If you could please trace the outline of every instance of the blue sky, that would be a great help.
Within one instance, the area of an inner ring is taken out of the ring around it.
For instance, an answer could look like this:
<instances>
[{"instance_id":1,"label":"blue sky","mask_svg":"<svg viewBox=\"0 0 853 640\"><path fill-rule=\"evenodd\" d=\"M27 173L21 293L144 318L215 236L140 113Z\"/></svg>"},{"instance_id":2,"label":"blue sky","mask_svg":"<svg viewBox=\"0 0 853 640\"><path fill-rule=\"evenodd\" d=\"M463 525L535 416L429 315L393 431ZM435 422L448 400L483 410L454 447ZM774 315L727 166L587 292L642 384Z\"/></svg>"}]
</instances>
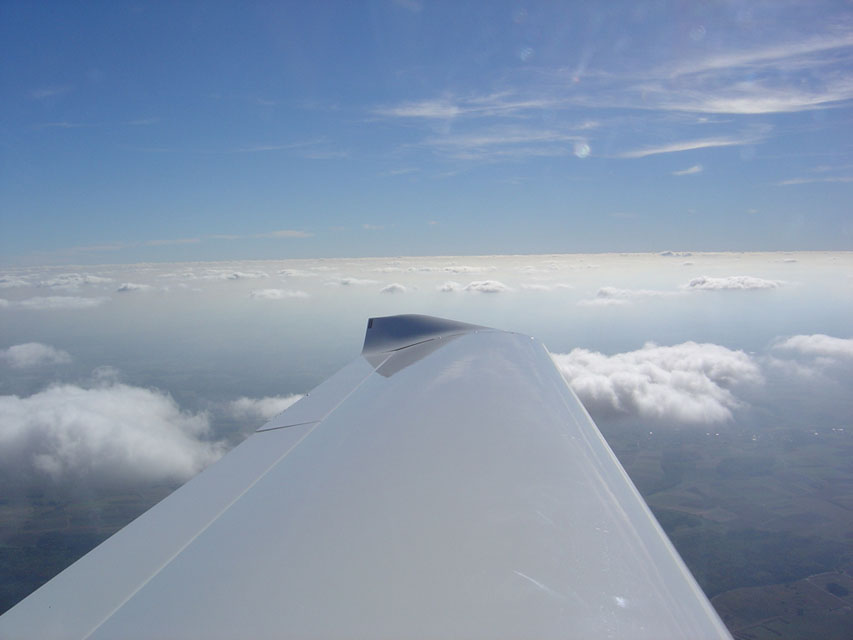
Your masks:
<instances>
[{"instance_id":1,"label":"blue sky","mask_svg":"<svg viewBox=\"0 0 853 640\"><path fill-rule=\"evenodd\" d=\"M0 259L8 264L83 263L266 258L686 250L848 250L853 244L853 122L853 10L844 2L600 3L431 2L384 0L364 3L4 3L0 10Z\"/></svg>"}]
</instances>

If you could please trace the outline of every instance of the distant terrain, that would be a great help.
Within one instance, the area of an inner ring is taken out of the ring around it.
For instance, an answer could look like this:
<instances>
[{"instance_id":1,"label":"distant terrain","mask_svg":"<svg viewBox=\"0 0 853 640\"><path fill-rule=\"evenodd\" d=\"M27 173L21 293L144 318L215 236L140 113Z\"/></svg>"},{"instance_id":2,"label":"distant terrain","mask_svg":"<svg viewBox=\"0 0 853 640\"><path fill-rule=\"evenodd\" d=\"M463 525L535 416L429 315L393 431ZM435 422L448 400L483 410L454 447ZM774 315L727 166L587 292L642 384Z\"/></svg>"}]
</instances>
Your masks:
<instances>
[{"instance_id":1,"label":"distant terrain","mask_svg":"<svg viewBox=\"0 0 853 640\"><path fill-rule=\"evenodd\" d=\"M739 427L673 431L623 428L605 434L618 457L733 635L739 640L771 638L853 638L853 464L853 430L841 426L829 429L765 429L752 433Z\"/></svg>"},{"instance_id":2,"label":"distant terrain","mask_svg":"<svg viewBox=\"0 0 853 640\"><path fill-rule=\"evenodd\" d=\"M605 436L696 578L738 640L773 638L849 638L853 632L853 461L853 430L842 427L826 430L765 429L754 434L737 427L722 429L649 430L622 425L603 429ZM4 611L176 488L163 485L135 491L119 490L83 498L56 493L28 491L0 502L0 611Z\"/></svg>"},{"instance_id":3,"label":"distant terrain","mask_svg":"<svg viewBox=\"0 0 853 640\"><path fill-rule=\"evenodd\" d=\"M5 611L177 488L173 486L156 486L141 490L112 492L106 495L92 495L82 501L80 497L31 489L14 497L0 497L0 613Z\"/></svg>"}]
</instances>

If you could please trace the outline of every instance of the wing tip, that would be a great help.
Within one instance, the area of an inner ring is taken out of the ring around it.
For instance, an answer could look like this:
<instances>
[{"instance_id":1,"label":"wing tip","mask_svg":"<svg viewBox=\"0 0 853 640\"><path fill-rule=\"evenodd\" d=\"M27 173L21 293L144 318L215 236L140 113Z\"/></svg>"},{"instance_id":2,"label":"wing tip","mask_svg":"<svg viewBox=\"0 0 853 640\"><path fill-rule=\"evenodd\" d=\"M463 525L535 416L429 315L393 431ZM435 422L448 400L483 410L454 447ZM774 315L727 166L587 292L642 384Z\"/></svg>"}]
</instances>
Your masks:
<instances>
[{"instance_id":1,"label":"wing tip","mask_svg":"<svg viewBox=\"0 0 853 640\"><path fill-rule=\"evenodd\" d=\"M368 319L362 354L367 354L397 350L416 343L443 336L468 332L487 328L482 326L426 315L412 314L402 314L392 316L372 317Z\"/></svg>"}]
</instances>

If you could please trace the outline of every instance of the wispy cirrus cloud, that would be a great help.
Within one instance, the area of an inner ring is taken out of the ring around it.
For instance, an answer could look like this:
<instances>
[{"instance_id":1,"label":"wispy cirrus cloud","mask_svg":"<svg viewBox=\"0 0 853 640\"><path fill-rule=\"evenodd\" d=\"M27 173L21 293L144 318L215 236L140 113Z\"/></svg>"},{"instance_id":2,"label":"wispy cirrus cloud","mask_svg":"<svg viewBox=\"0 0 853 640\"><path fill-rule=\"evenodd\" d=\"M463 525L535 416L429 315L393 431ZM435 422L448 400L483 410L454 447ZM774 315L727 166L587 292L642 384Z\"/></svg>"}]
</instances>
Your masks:
<instances>
[{"instance_id":1,"label":"wispy cirrus cloud","mask_svg":"<svg viewBox=\"0 0 853 640\"><path fill-rule=\"evenodd\" d=\"M39 100L43 100L61 95L69 92L73 88L69 85L53 85L51 86L44 86L30 91L29 96L34 99Z\"/></svg>"},{"instance_id":2,"label":"wispy cirrus cloud","mask_svg":"<svg viewBox=\"0 0 853 640\"><path fill-rule=\"evenodd\" d=\"M627 151L617 154L617 158L632 159L642 158L654 155L673 153L708 148L712 148L747 145L760 141L757 136L751 134L739 136L725 136L681 141Z\"/></svg>"},{"instance_id":3,"label":"wispy cirrus cloud","mask_svg":"<svg viewBox=\"0 0 853 640\"><path fill-rule=\"evenodd\" d=\"M402 168L392 169L379 174L384 177L388 177L404 175L408 175L420 172L420 169L416 167L400 167Z\"/></svg>"},{"instance_id":4,"label":"wispy cirrus cloud","mask_svg":"<svg viewBox=\"0 0 853 640\"><path fill-rule=\"evenodd\" d=\"M749 115L798 112L840 105L853 100L853 79L846 70L853 61L853 37L839 31L787 42L771 42L740 49L730 47L681 60L675 65L653 66L628 73L585 69L582 80L573 69L568 83L563 76L570 70L541 70L537 81L528 78L517 86L485 93L461 95L452 91L430 98L377 107L372 112L375 116L443 124L446 131L428 136L418 144L452 160L477 161L570 155L572 140L587 147L577 157L588 157L590 146L595 146L594 130L587 134L568 124L563 128L554 126L570 108L625 109L650 112ZM770 137L770 127L760 130L718 133L642 147L608 155L629 159L701 149L758 144ZM496 127L500 121L526 121L525 127ZM694 175L702 171L695 165L674 175ZM724 123L716 122L716 129L732 129ZM603 126L597 118L591 130Z\"/></svg>"},{"instance_id":5,"label":"wispy cirrus cloud","mask_svg":"<svg viewBox=\"0 0 853 640\"><path fill-rule=\"evenodd\" d=\"M313 233L301 230L277 230L264 233L252 234L216 234L204 236L204 239L225 240L238 240L255 239L278 238L308 238L313 236Z\"/></svg>"},{"instance_id":6,"label":"wispy cirrus cloud","mask_svg":"<svg viewBox=\"0 0 853 640\"><path fill-rule=\"evenodd\" d=\"M348 157L349 151L332 148L329 142L325 137L316 139L286 143L266 143L244 146L229 150L227 153L243 154L248 153L265 153L285 151L296 151L299 156L308 159L336 159Z\"/></svg>"},{"instance_id":7,"label":"wispy cirrus cloud","mask_svg":"<svg viewBox=\"0 0 853 640\"><path fill-rule=\"evenodd\" d=\"M656 107L664 110L727 114L749 115L797 112L840 105L853 99L853 81L838 79L832 87L816 90L806 90L786 85L772 85L767 81L736 81L724 89L716 90L709 88L702 90L685 91L667 90L660 87L655 90L661 95ZM654 89L646 87L647 94Z\"/></svg>"},{"instance_id":8,"label":"wispy cirrus cloud","mask_svg":"<svg viewBox=\"0 0 853 640\"><path fill-rule=\"evenodd\" d=\"M197 244L201 242L203 238L195 237L189 237L187 238L181 238L165 239L151 240L146 242L145 245L150 246L163 246L180 245Z\"/></svg>"},{"instance_id":9,"label":"wispy cirrus cloud","mask_svg":"<svg viewBox=\"0 0 853 640\"><path fill-rule=\"evenodd\" d=\"M519 144L565 142L577 140L579 136L556 130L515 127L504 127L481 131L471 132L463 134L451 134L426 139L423 144L428 146L445 147L477 148Z\"/></svg>"},{"instance_id":10,"label":"wispy cirrus cloud","mask_svg":"<svg viewBox=\"0 0 853 640\"><path fill-rule=\"evenodd\" d=\"M537 156L550 156L567 155L573 152L573 143L585 141L585 137L565 131L544 128L508 126L474 130L464 133L456 133L432 136L424 140L421 145L443 155L456 159L470 160L475 159L504 159Z\"/></svg>"},{"instance_id":11,"label":"wispy cirrus cloud","mask_svg":"<svg viewBox=\"0 0 853 640\"><path fill-rule=\"evenodd\" d=\"M685 169L672 172L672 175L679 176L690 175L694 175L702 172L704 167L700 164L697 164Z\"/></svg>"},{"instance_id":12,"label":"wispy cirrus cloud","mask_svg":"<svg viewBox=\"0 0 853 640\"><path fill-rule=\"evenodd\" d=\"M732 131L731 121L710 120L704 115L687 122L686 114L726 114L742 116L799 112L840 106L853 101L853 79L847 71L853 63L853 32L843 25L827 28L824 33L786 40L767 36L766 40L739 46L710 44L669 64L653 64L628 71L607 69L607 59L600 57L602 67L593 70L586 61L579 69L539 69L536 75L512 82L504 78L497 90L464 94L450 90L424 99L379 106L370 111L375 117L408 120L428 126L432 133L410 147L426 148L447 159L461 161L499 161L573 154L584 159L596 145L596 130L603 129L609 133L608 148L625 123L619 116L587 118L588 128L570 124L565 115L578 109L630 110L635 113L625 139L634 138L644 121L659 140L660 118L681 118L678 137L669 132L672 142L607 153L610 157L632 159L685 151L761 144L774 132L768 124L750 130ZM799 184L809 182L847 182L843 176L821 180L794 179L780 184ZM678 176L697 175L703 168L697 164L673 173ZM691 136L696 125L706 127L701 136ZM715 134L707 135L708 127L714 127Z\"/></svg>"},{"instance_id":13,"label":"wispy cirrus cloud","mask_svg":"<svg viewBox=\"0 0 853 640\"><path fill-rule=\"evenodd\" d=\"M516 117L529 112L558 107L561 103L558 99L543 97L522 98L514 91L503 91L481 95L455 96L449 93L439 98L409 101L390 106L378 107L373 110L374 115L386 117L435 120L443 120L474 116L480 117L487 116Z\"/></svg>"},{"instance_id":14,"label":"wispy cirrus cloud","mask_svg":"<svg viewBox=\"0 0 853 640\"><path fill-rule=\"evenodd\" d=\"M702 74L711 71L716 71L747 68L753 70L767 68L789 70L797 70L804 67L809 68L829 62L826 58L816 57L816 54L824 54L853 48L853 33L841 30L822 35L812 36L799 40L793 40L737 50L731 50L720 53L716 53L688 62L680 62L666 69L661 69L662 75L673 77Z\"/></svg>"},{"instance_id":15,"label":"wispy cirrus cloud","mask_svg":"<svg viewBox=\"0 0 853 640\"><path fill-rule=\"evenodd\" d=\"M343 159L350 156L350 152L345 150L333 149L329 149L325 150L310 150L301 155L306 159L319 160L328 160Z\"/></svg>"},{"instance_id":16,"label":"wispy cirrus cloud","mask_svg":"<svg viewBox=\"0 0 853 640\"><path fill-rule=\"evenodd\" d=\"M89 245L71 247L63 251L74 253L107 252L118 251L135 245L133 245L122 243L109 243L105 244Z\"/></svg>"},{"instance_id":17,"label":"wispy cirrus cloud","mask_svg":"<svg viewBox=\"0 0 853 640\"><path fill-rule=\"evenodd\" d=\"M34 125L34 129L75 129L96 126L90 123L62 121L53 121L49 122L44 122Z\"/></svg>"},{"instance_id":18,"label":"wispy cirrus cloud","mask_svg":"<svg viewBox=\"0 0 853 640\"><path fill-rule=\"evenodd\" d=\"M259 234L253 237L262 238L304 238L313 237L313 233L300 230L277 230L263 234Z\"/></svg>"},{"instance_id":19,"label":"wispy cirrus cloud","mask_svg":"<svg viewBox=\"0 0 853 640\"><path fill-rule=\"evenodd\" d=\"M231 153L258 153L282 151L308 148L326 143L326 139L321 137L307 140L302 140L290 142L262 143L234 148L229 151Z\"/></svg>"},{"instance_id":20,"label":"wispy cirrus cloud","mask_svg":"<svg viewBox=\"0 0 853 640\"><path fill-rule=\"evenodd\" d=\"M789 113L840 106L853 100L853 80L847 71L853 58L853 32L843 26L826 30L823 34L784 41L777 40L746 47L729 47L703 55L691 56L672 64L651 68L629 76L611 75L603 83L602 92L613 105L628 106L632 100L636 108L666 111L743 115Z\"/></svg>"},{"instance_id":21,"label":"wispy cirrus cloud","mask_svg":"<svg viewBox=\"0 0 853 640\"><path fill-rule=\"evenodd\" d=\"M393 0L393 4L400 7L408 10L414 13L418 13L422 11L423 7L422 1L414 0Z\"/></svg>"},{"instance_id":22,"label":"wispy cirrus cloud","mask_svg":"<svg viewBox=\"0 0 853 640\"><path fill-rule=\"evenodd\" d=\"M853 176L808 176L784 180L776 183L776 186L787 186L807 184L818 183L853 183Z\"/></svg>"}]
</instances>

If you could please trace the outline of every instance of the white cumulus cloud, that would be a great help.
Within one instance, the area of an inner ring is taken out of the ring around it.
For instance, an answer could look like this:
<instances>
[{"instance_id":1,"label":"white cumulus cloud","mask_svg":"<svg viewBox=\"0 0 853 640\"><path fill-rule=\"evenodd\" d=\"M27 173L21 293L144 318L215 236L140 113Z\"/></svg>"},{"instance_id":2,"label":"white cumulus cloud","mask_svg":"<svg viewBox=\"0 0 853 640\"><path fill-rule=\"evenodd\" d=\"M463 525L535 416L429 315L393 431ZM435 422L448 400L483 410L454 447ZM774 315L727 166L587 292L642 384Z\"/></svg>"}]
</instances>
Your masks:
<instances>
[{"instance_id":1,"label":"white cumulus cloud","mask_svg":"<svg viewBox=\"0 0 853 640\"><path fill-rule=\"evenodd\" d=\"M309 271L300 269L283 269L277 272L281 276L290 278L291 277L315 277L319 274Z\"/></svg>"},{"instance_id":2,"label":"white cumulus cloud","mask_svg":"<svg viewBox=\"0 0 853 640\"><path fill-rule=\"evenodd\" d=\"M267 273L259 271L248 271L244 272L238 271L232 271L234 272L222 273L217 276L219 279L232 280L260 279L269 277Z\"/></svg>"},{"instance_id":3,"label":"white cumulus cloud","mask_svg":"<svg viewBox=\"0 0 853 640\"><path fill-rule=\"evenodd\" d=\"M732 410L743 404L732 391L745 384L756 384L762 381L761 371L755 361L743 351L735 351L719 345L687 342L673 346L660 346L650 343L638 350L611 356L582 349L575 349L568 354L554 354L553 358L564 377L588 409L593 413L629 415L664 422L703 424L723 422L732 419Z\"/></svg>"},{"instance_id":4,"label":"white cumulus cloud","mask_svg":"<svg viewBox=\"0 0 853 640\"><path fill-rule=\"evenodd\" d=\"M152 289L151 285L144 284L140 284L127 282L121 284L116 290L116 292L121 293L126 293L138 291L148 291Z\"/></svg>"},{"instance_id":5,"label":"white cumulus cloud","mask_svg":"<svg viewBox=\"0 0 853 640\"><path fill-rule=\"evenodd\" d=\"M497 280L485 280L481 281L474 281L468 284L464 289L465 291L481 293L498 293L510 291L509 287Z\"/></svg>"},{"instance_id":6,"label":"white cumulus cloud","mask_svg":"<svg viewBox=\"0 0 853 640\"><path fill-rule=\"evenodd\" d=\"M41 343L34 342L15 345L0 351L0 360L4 361L12 368L25 368L56 364L63 364L71 362L71 356L66 352Z\"/></svg>"},{"instance_id":7,"label":"white cumulus cloud","mask_svg":"<svg viewBox=\"0 0 853 640\"><path fill-rule=\"evenodd\" d=\"M462 287L460 283L453 281L447 281L438 287L438 290L442 292L453 292L460 291Z\"/></svg>"},{"instance_id":8,"label":"white cumulus cloud","mask_svg":"<svg viewBox=\"0 0 853 640\"><path fill-rule=\"evenodd\" d=\"M105 485L151 481L185 481L224 453L224 444L207 440L209 425L207 415L184 413L169 395L153 390L114 383L94 388L86 388L74 385L56 385L28 397L0 396L0 461L4 470L36 479L48 479L59 484L74 483Z\"/></svg>"},{"instance_id":9,"label":"white cumulus cloud","mask_svg":"<svg viewBox=\"0 0 853 640\"><path fill-rule=\"evenodd\" d=\"M781 287L784 283L781 281L770 280L749 276L737 276L717 277L701 276L691 280L686 286L687 289L698 290L748 290L773 289Z\"/></svg>"},{"instance_id":10,"label":"white cumulus cloud","mask_svg":"<svg viewBox=\"0 0 853 640\"><path fill-rule=\"evenodd\" d=\"M853 358L853 339L838 338L822 334L814 334L810 335L797 335L786 339L774 345L775 349L790 351L807 356L837 358Z\"/></svg>"},{"instance_id":11,"label":"white cumulus cloud","mask_svg":"<svg viewBox=\"0 0 853 640\"><path fill-rule=\"evenodd\" d=\"M284 411L304 396L293 394L286 396L270 396L258 398L241 397L229 403L228 408L230 414L237 419L252 419L257 418L268 420L274 417Z\"/></svg>"},{"instance_id":12,"label":"white cumulus cloud","mask_svg":"<svg viewBox=\"0 0 853 640\"><path fill-rule=\"evenodd\" d=\"M380 293L392 294L399 293L404 293L408 290L404 285L397 283L392 283L380 289Z\"/></svg>"}]
</instances>

